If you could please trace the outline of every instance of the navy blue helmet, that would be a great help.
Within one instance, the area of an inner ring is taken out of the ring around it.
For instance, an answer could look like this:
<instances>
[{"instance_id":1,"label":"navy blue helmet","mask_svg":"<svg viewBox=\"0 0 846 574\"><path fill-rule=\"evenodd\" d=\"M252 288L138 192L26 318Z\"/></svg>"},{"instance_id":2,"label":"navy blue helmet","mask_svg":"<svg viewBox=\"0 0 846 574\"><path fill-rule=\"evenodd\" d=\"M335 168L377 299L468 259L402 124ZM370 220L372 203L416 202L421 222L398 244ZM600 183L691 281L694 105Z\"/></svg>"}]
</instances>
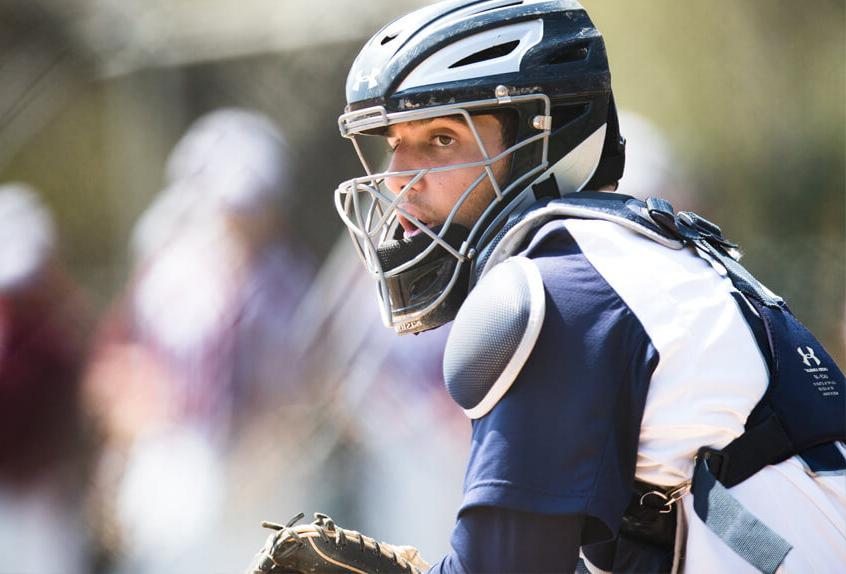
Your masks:
<instances>
[{"instance_id":1,"label":"navy blue helmet","mask_svg":"<svg viewBox=\"0 0 846 574\"><path fill-rule=\"evenodd\" d=\"M339 119L341 134L351 140L368 174L342 183L335 192L336 207L370 273L379 280L383 320L400 333L420 332L451 321L468 292L472 267L479 254L512 214L545 197L555 197L575 191L613 186L622 175L625 147L618 126L604 41L583 8L575 1L450 0L419 9L386 25L365 44L352 66L346 84L347 107ZM476 135L473 116L492 113L509 119L511 137L504 152L491 158L479 140L482 162L448 165L435 171L478 167L481 174L459 200L445 223L431 227L402 211L401 202L412 184L434 168L396 172L379 171L385 159L368 158L366 136L381 135L392 124L446 116L463 117ZM470 191L488 177L496 196L470 229L451 221ZM508 155L510 167L506 181L496 181L490 165ZM401 175L412 179L397 195L386 188L386 178ZM397 218L398 213L421 230L412 237L403 237Z\"/></svg>"}]
</instances>

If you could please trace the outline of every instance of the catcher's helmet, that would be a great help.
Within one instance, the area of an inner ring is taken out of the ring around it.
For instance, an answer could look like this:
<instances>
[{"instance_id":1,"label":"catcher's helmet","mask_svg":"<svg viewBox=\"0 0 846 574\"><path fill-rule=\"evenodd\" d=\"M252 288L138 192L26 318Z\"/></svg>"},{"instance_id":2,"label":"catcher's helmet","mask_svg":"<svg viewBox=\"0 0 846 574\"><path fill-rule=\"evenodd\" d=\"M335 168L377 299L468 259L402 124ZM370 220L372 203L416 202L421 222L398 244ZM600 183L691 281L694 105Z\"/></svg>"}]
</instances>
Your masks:
<instances>
[{"instance_id":1,"label":"catcher's helmet","mask_svg":"<svg viewBox=\"0 0 846 574\"><path fill-rule=\"evenodd\" d=\"M429 330L451 320L469 290L471 268L481 250L494 238L511 213L543 197L553 197L583 189L596 189L615 184L623 172L624 142L619 133L604 42L582 7L573 0L475 1L445 1L417 10L385 26L368 41L352 65L346 84L347 106L338 123L343 136L352 140L368 174L342 183L335 192L336 207L369 271L379 280L384 322L401 333ZM445 116L462 117L476 136L483 161L397 172L376 172L358 135L381 135L393 124ZM400 204L411 186L428 173L478 166L480 175L458 201L446 221L436 227L428 227L403 210ZM503 153L490 158L473 123L474 114L507 112L514 122L514 139ZM469 230L452 221L470 192L484 180L489 180L496 197ZM506 182L496 182L491 165L510 154L510 172ZM403 239L397 213L423 231ZM396 194L387 189L386 178L403 176L410 181Z\"/></svg>"}]
</instances>

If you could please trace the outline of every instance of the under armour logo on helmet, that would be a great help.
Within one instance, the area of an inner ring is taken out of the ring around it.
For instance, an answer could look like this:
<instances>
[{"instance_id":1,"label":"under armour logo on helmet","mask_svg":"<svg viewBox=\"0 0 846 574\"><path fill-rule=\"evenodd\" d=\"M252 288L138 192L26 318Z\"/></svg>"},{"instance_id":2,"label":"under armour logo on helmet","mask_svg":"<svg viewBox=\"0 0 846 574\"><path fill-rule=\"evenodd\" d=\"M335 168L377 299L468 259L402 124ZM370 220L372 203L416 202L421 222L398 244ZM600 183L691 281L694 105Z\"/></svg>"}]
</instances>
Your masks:
<instances>
[{"instance_id":1,"label":"under armour logo on helmet","mask_svg":"<svg viewBox=\"0 0 846 574\"><path fill-rule=\"evenodd\" d=\"M815 355L814 349L810 347L804 347L807 349L807 353L803 351L801 347L797 347L797 351L802 358L803 361L806 366L811 367L811 359L815 362L816 366L819 366L821 362Z\"/></svg>"},{"instance_id":2,"label":"under armour logo on helmet","mask_svg":"<svg viewBox=\"0 0 846 574\"><path fill-rule=\"evenodd\" d=\"M367 89L372 89L378 85L378 81L377 79L379 71L377 68L371 68L370 73L366 74L361 72L357 73L355 82L351 88L355 91L359 89L361 83L367 81Z\"/></svg>"}]
</instances>

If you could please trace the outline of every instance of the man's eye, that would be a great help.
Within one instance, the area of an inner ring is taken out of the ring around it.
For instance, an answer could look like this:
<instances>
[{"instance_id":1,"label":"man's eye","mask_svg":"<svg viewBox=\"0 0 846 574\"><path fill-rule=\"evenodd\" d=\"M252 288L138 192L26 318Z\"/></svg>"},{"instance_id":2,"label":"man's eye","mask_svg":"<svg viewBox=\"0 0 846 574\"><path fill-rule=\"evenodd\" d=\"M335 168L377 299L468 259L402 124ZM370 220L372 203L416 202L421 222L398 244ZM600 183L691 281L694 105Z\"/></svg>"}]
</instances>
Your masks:
<instances>
[{"instance_id":1,"label":"man's eye","mask_svg":"<svg viewBox=\"0 0 846 574\"><path fill-rule=\"evenodd\" d=\"M455 142L455 138L448 135L441 134L433 137L432 141L435 146L440 147L447 147L451 145Z\"/></svg>"}]
</instances>

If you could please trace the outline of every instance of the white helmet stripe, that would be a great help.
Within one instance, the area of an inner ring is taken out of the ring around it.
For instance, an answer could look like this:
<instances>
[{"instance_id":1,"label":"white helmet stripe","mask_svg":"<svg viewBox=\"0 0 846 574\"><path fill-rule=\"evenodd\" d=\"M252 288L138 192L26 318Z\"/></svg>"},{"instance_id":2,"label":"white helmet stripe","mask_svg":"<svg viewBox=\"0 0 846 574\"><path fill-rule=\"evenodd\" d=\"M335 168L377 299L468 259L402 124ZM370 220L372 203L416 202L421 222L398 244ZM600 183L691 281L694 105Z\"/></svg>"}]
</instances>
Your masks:
<instances>
[{"instance_id":1,"label":"white helmet stripe","mask_svg":"<svg viewBox=\"0 0 846 574\"><path fill-rule=\"evenodd\" d=\"M439 83L494 75L519 71L523 57L529 49L540 42L543 36L543 21L539 19L498 28L477 34L451 44L431 55L417 66L401 83L397 91ZM451 67L461 60L495 46L515 41L520 43L506 55L456 67Z\"/></svg>"}]
</instances>

